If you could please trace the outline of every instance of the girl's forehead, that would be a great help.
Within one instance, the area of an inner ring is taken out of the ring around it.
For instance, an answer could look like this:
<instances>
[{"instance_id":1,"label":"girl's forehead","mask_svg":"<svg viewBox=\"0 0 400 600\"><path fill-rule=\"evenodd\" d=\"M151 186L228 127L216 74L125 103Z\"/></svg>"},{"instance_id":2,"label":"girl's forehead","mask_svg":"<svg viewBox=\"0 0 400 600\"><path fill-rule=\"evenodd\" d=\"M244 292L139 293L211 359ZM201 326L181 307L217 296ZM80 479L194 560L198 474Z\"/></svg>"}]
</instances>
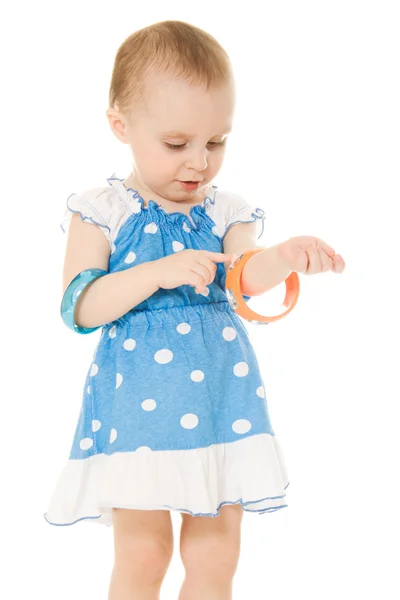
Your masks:
<instances>
[{"instance_id":1,"label":"girl's forehead","mask_svg":"<svg viewBox=\"0 0 400 600\"><path fill-rule=\"evenodd\" d=\"M155 126L165 134L179 133L187 135L192 131L203 130L205 126L216 130L215 133L225 134L231 131L235 101L233 87L228 84L222 85L218 88L207 90L198 86L193 86L181 81L172 80L158 85L154 82L145 89L147 116L152 119Z\"/></svg>"}]
</instances>

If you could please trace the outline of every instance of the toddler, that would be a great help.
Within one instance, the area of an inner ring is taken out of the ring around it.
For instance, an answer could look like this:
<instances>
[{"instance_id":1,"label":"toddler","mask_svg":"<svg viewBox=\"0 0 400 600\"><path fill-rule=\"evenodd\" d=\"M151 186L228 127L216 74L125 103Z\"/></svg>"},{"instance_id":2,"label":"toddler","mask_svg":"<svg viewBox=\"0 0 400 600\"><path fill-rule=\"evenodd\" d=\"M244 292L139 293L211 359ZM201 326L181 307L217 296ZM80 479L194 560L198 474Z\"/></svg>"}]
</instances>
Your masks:
<instances>
[{"instance_id":1,"label":"toddler","mask_svg":"<svg viewBox=\"0 0 400 600\"><path fill-rule=\"evenodd\" d=\"M65 291L61 308L64 320L75 332L86 334L101 327L100 337L84 384L82 405L68 462L61 473L45 517L53 525L70 525L83 521L114 526L115 561L109 589L109 600L157 600L173 551L171 510L181 513L180 553L186 573L179 600L229 600L232 596L232 583L239 559L242 516L245 512L265 514L285 507L288 479L282 452L270 420L260 368L243 323L230 306L225 291L226 271L243 251L256 247L263 230L264 212L234 192L218 189L214 181L221 167L234 115L235 96L232 69L227 53L212 36L194 26L177 21L165 21L135 32L119 48L113 69L107 116L113 134L132 150L133 170L126 179L111 176L100 186L69 197L63 227L68 234L63 276ZM257 296L283 282L293 270L305 274L344 270L343 258L319 238L304 236L287 240L253 255L242 272L242 292L246 297Z\"/></svg>"}]
</instances>

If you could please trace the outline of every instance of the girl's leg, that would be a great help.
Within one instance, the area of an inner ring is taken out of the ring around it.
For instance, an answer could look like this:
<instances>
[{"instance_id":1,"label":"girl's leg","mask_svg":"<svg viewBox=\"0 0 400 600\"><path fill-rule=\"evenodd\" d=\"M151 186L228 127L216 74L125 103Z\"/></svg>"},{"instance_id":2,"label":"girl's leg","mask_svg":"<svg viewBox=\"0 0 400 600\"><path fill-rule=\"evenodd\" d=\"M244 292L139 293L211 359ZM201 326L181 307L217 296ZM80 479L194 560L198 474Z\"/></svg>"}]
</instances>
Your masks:
<instances>
[{"instance_id":1,"label":"girl's leg","mask_svg":"<svg viewBox=\"0 0 400 600\"><path fill-rule=\"evenodd\" d=\"M194 517L182 513L183 522L181 531L180 552L185 569L186 577L178 600L232 600L232 583L236 571L240 553L241 527L243 511L240 505L222 506L219 517Z\"/></svg>"},{"instance_id":2,"label":"girl's leg","mask_svg":"<svg viewBox=\"0 0 400 600\"><path fill-rule=\"evenodd\" d=\"M171 559L173 551L173 534L170 511L147 511L120 509L113 509L114 544L115 552L115 562L111 578L108 600L159 600L160 589Z\"/></svg>"}]
</instances>

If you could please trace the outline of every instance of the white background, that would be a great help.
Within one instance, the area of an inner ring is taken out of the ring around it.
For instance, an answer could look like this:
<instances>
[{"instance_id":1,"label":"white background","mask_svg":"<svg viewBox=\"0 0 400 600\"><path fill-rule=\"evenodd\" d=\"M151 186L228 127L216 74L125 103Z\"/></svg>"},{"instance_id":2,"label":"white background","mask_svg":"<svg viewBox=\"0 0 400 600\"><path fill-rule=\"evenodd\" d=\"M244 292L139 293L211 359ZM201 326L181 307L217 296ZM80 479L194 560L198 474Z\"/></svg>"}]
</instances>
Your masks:
<instances>
[{"instance_id":1,"label":"white background","mask_svg":"<svg viewBox=\"0 0 400 600\"><path fill-rule=\"evenodd\" d=\"M370 598L399 599L399 519L399 320L398 279L400 118L398 2L315 1L245 2L105 2L83 1L77 2L19 2L3 8L1 31L2 260L1 461L1 597L9 599L36 596L45 599L106 600L113 557L112 529L82 522L70 527L50 527L43 517L58 476L67 459L79 411L83 383L98 336L76 336L66 329L59 316L64 238L59 225L68 195L105 183L113 173L125 178L130 172L129 148L113 138L105 117L112 66L117 47L135 30L153 22L170 18L189 21L216 36L230 54L236 74L238 101L235 126L218 184L240 192L266 211L266 232L260 243L269 245L294 235L317 235L332 245L347 261L346 273L301 277L301 298L293 314L269 328L249 327L265 379L271 419L285 454L291 482L288 491L289 508L267 515L245 515L241 560L234 587L234 598L287 600L305 596L308 600ZM179 515L174 513L176 551L162 591L162 600L176 599L183 574L178 551Z\"/></svg>"}]
</instances>

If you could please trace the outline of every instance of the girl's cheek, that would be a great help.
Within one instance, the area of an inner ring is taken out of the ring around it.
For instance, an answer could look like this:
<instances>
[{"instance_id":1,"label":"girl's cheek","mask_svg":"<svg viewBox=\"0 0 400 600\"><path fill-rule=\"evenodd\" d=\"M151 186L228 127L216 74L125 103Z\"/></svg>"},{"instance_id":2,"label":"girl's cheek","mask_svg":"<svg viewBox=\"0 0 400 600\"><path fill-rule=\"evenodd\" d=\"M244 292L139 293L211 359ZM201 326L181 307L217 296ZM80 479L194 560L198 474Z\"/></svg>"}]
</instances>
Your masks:
<instances>
[{"instance_id":1,"label":"girl's cheek","mask_svg":"<svg viewBox=\"0 0 400 600\"><path fill-rule=\"evenodd\" d=\"M210 156L208 163L208 168L213 172L217 171L221 168L224 158L224 153L222 152L218 152L218 154L216 153Z\"/></svg>"}]
</instances>

